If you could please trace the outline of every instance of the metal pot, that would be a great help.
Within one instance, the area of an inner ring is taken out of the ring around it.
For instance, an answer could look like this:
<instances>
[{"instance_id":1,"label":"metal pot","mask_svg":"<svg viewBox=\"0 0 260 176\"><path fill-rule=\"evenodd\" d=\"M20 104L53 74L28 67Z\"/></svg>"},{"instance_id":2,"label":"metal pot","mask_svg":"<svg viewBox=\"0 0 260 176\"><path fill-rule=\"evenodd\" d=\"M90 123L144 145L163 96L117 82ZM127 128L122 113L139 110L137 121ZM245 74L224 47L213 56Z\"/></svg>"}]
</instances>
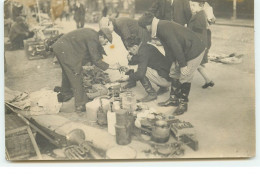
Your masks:
<instances>
[{"instance_id":1,"label":"metal pot","mask_svg":"<svg viewBox=\"0 0 260 176\"><path fill-rule=\"evenodd\" d=\"M156 120L154 127L152 129L152 140L155 142L160 143L164 143L168 141L170 136L170 127L166 121L162 120L158 120L157 122Z\"/></svg>"}]
</instances>

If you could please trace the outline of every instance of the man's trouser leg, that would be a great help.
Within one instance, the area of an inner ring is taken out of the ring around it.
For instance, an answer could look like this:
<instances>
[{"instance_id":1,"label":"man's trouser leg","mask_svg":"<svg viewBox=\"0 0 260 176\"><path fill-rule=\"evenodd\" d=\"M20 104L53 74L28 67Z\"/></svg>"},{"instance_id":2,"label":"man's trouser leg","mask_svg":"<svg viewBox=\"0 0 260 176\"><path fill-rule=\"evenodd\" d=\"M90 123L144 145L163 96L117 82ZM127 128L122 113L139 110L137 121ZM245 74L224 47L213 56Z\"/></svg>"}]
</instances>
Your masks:
<instances>
[{"instance_id":1,"label":"man's trouser leg","mask_svg":"<svg viewBox=\"0 0 260 176\"><path fill-rule=\"evenodd\" d=\"M175 73L172 74L173 77L177 75L179 75L179 80L181 84L180 90L179 103L179 104L177 108L174 112L173 115L175 115L175 116L184 114L188 109L188 103L189 99L188 98L190 91L191 87L191 83L196 72L204 56L205 52L204 50L198 57L193 59L193 60L187 62L188 72L188 74L184 75L181 73L180 68L177 64L175 68Z\"/></svg>"},{"instance_id":2,"label":"man's trouser leg","mask_svg":"<svg viewBox=\"0 0 260 176\"><path fill-rule=\"evenodd\" d=\"M149 67L148 66L146 73L146 77L152 82L158 86L159 86L159 90L157 91L157 95L161 95L169 91L170 83L169 81L168 81L164 78L159 75L157 71Z\"/></svg>"},{"instance_id":3,"label":"man's trouser leg","mask_svg":"<svg viewBox=\"0 0 260 176\"><path fill-rule=\"evenodd\" d=\"M64 71L68 79L72 89L74 97L75 97L75 107L85 106L85 105L88 100L88 99L85 92L83 85L83 78L82 71L79 72L81 73L75 73L70 67L66 65L61 63Z\"/></svg>"},{"instance_id":4,"label":"man's trouser leg","mask_svg":"<svg viewBox=\"0 0 260 176\"><path fill-rule=\"evenodd\" d=\"M157 99L157 94L153 87L152 86L148 78L145 76L144 78L140 80L141 83L145 90L148 94L148 95L140 100L138 101L145 102L149 102L154 100Z\"/></svg>"}]
</instances>

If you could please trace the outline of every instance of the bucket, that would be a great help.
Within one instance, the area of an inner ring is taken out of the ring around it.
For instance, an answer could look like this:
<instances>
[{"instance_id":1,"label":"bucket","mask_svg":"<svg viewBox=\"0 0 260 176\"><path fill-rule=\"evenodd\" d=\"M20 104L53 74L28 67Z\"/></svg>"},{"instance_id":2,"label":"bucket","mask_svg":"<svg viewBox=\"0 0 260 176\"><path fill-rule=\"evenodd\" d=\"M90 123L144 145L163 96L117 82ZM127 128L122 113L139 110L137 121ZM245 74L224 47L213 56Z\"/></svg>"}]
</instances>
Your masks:
<instances>
[{"instance_id":1,"label":"bucket","mask_svg":"<svg viewBox=\"0 0 260 176\"><path fill-rule=\"evenodd\" d=\"M127 145L131 143L131 129L129 125L127 126L121 126L115 125L116 133L116 141L118 145Z\"/></svg>"}]
</instances>

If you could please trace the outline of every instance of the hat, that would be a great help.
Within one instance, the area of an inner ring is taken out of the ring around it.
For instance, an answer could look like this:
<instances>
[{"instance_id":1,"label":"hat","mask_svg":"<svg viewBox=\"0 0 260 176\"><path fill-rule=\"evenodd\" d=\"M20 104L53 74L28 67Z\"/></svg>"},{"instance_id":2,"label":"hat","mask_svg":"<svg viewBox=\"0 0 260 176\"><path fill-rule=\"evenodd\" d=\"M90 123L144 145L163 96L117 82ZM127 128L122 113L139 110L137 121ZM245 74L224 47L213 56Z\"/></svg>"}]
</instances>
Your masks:
<instances>
[{"instance_id":1,"label":"hat","mask_svg":"<svg viewBox=\"0 0 260 176\"><path fill-rule=\"evenodd\" d=\"M144 15L140 17L138 21L138 23L140 26L145 28L146 26L151 25L154 17L154 16L155 15L150 12L146 12L143 14Z\"/></svg>"},{"instance_id":2,"label":"hat","mask_svg":"<svg viewBox=\"0 0 260 176\"><path fill-rule=\"evenodd\" d=\"M101 28L101 30L106 37L111 44L112 42L112 38L113 40L112 35L112 34L110 30L108 29L110 28Z\"/></svg>"}]
</instances>

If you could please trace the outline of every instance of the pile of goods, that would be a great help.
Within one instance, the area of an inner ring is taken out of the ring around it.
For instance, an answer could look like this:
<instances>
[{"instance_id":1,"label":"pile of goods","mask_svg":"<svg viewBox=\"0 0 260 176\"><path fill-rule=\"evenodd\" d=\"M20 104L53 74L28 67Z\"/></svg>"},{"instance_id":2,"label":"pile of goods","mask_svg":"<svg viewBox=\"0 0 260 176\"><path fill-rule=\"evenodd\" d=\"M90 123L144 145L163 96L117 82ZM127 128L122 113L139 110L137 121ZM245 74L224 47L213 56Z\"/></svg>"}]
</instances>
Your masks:
<instances>
[{"instance_id":1,"label":"pile of goods","mask_svg":"<svg viewBox=\"0 0 260 176\"><path fill-rule=\"evenodd\" d=\"M90 66L88 67L83 69L83 85L87 94L87 96L91 99L93 99L100 96L107 95L108 93L108 89L103 85L105 85L111 82L109 75L97 67L95 66Z\"/></svg>"}]
</instances>

